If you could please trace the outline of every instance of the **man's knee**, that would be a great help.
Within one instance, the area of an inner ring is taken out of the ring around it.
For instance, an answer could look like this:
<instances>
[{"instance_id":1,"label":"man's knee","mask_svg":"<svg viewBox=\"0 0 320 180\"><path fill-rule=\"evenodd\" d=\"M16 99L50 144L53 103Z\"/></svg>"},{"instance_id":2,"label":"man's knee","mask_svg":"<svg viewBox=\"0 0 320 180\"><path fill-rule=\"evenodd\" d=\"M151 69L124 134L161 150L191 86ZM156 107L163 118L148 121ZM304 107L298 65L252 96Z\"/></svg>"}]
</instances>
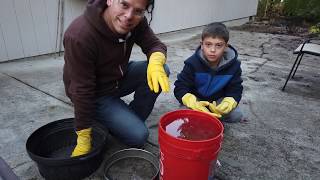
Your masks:
<instances>
[{"instance_id":1,"label":"man's knee","mask_svg":"<svg viewBox=\"0 0 320 180\"><path fill-rule=\"evenodd\" d=\"M130 133L130 137L128 137L127 142L124 142L128 145L132 147L138 147L138 148L143 146L147 141L149 134L148 130L145 128L146 129L141 130L143 129L138 130L134 130Z\"/></svg>"}]
</instances>

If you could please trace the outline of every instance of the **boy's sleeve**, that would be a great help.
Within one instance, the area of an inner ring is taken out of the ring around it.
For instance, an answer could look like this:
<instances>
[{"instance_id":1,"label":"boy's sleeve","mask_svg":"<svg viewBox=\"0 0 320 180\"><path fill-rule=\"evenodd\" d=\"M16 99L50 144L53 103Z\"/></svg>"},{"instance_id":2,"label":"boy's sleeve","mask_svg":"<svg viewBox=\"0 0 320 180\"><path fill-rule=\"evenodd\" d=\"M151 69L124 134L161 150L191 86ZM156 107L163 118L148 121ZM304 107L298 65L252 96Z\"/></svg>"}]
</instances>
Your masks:
<instances>
[{"instance_id":1,"label":"boy's sleeve","mask_svg":"<svg viewBox=\"0 0 320 180\"><path fill-rule=\"evenodd\" d=\"M174 94L177 100L182 104L182 97L187 93L193 93L194 87L194 71L192 67L187 63L185 63L185 64L182 71L177 75L177 79L174 84L175 86L174 90Z\"/></svg>"},{"instance_id":2,"label":"boy's sleeve","mask_svg":"<svg viewBox=\"0 0 320 180\"><path fill-rule=\"evenodd\" d=\"M226 86L225 91L225 97L232 97L239 103L242 97L242 93L243 89L242 83L243 81L241 77L242 71L239 62L239 67L234 76L228 85Z\"/></svg>"}]
</instances>

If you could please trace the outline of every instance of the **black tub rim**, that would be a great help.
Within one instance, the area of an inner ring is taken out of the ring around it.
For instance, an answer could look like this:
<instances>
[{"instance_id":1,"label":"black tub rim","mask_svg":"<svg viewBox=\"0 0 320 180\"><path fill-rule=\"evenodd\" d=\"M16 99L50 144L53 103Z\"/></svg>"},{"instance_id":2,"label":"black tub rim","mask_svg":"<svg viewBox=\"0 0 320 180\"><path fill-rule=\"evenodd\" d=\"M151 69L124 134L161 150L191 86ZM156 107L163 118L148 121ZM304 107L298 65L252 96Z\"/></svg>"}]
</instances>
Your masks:
<instances>
[{"instance_id":1,"label":"black tub rim","mask_svg":"<svg viewBox=\"0 0 320 180\"><path fill-rule=\"evenodd\" d=\"M85 161L93 158L100 154L105 149L107 142L107 136L108 136L106 128L101 124L97 123L94 126L98 128L94 130L100 129L97 132L101 135L103 135L103 142L95 147L94 149L87 154L86 154L79 156L67 158L51 158L40 156L30 151L30 147L29 147L33 138L31 138L35 136L38 134L51 126L55 126L59 124L60 123L70 124L72 126L67 126L59 129L62 130L69 130L73 128L73 124L74 118L65 118L63 119L57 120L46 124L40 127L33 132L28 138L26 144L26 149L31 159L37 163L44 163L49 166L60 166L63 162L63 165L75 164L79 164L84 162Z\"/></svg>"}]
</instances>

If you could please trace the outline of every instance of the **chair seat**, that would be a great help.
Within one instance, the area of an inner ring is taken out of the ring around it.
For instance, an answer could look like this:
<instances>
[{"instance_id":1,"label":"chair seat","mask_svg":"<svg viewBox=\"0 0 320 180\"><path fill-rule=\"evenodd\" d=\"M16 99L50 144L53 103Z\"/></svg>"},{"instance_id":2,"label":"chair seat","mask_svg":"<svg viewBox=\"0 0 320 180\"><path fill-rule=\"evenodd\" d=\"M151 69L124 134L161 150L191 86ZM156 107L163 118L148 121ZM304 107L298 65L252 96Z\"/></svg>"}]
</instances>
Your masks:
<instances>
[{"instance_id":1,"label":"chair seat","mask_svg":"<svg viewBox=\"0 0 320 180\"><path fill-rule=\"evenodd\" d=\"M311 39L308 40L305 40L304 43L299 45L299 47L295 49L293 53L296 54L298 54L290 71L289 75L288 75L284 85L282 88L282 90L283 92L290 78L293 78L296 72L304 54L308 54L318 56L320 56L320 44L311 43Z\"/></svg>"},{"instance_id":2,"label":"chair seat","mask_svg":"<svg viewBox=\"0 0 320 180\"><path fill-rule=\"evenodd\" d=\"M303 48L301 52L314 55L319 56L320 56L320 46L319 44L307 43L306 43ZM303 44L300 44L298 48L294 50L293 54L294 52L294 54L298 54L300 51Z\"/></svg>"}]
</instances>

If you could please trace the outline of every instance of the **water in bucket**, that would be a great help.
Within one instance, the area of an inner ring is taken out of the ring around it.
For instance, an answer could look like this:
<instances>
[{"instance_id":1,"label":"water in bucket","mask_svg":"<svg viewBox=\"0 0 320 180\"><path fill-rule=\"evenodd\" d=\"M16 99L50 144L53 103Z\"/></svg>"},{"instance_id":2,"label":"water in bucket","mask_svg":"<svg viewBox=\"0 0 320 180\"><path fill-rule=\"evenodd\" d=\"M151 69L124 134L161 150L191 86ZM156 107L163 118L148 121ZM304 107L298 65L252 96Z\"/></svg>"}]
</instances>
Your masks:
<instances>
[{"instance_id":1,"label":"water in bucket","mask_svg":"<svg viewBox=\"0 0 320 180\"><path fill-rule=\"evenodd\" d=\"M165 129L167 133L174 137L193 141L198 141L211 139L217 135L217 132L215 132L215 128L212 124L212 123L205 121L198 121L195 119L184 118L180 118L173 121L166 126Z\"/></svg>"}]
</instances>

